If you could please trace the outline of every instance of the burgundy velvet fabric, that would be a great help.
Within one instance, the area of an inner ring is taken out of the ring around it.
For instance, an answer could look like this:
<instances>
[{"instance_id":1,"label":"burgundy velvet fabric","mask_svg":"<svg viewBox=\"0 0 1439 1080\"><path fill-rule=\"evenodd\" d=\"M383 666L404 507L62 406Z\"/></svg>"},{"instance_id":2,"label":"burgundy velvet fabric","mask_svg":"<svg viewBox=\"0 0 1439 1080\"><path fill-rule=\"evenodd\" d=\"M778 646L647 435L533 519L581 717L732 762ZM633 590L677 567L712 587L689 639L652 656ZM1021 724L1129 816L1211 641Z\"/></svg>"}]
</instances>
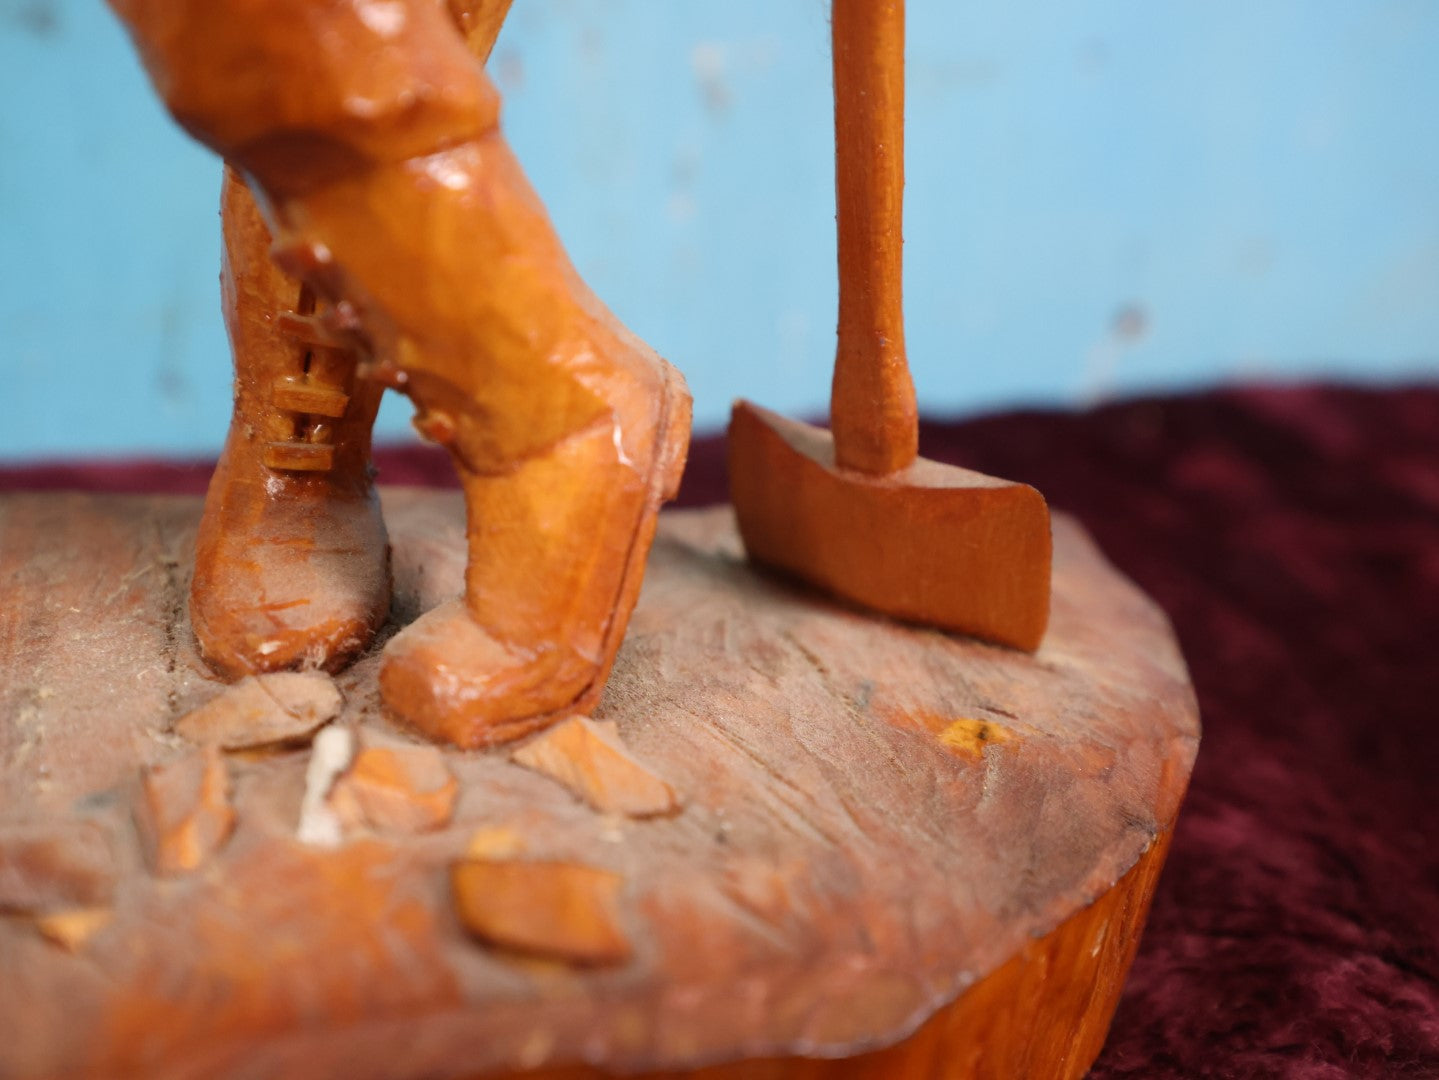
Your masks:
<instances>
[{"instance_id":1,"label":"burgundy velvet fabric","mask_svg":"<svg viewBox=\"0 0 1439 1080\"><path fill-rule=\"evenodd\" d=\"M1439 1078L1439 490L1439 386L1384 390L1303 387L1247 389L1117 404L1078 414L1025 413L923 427L925 454L1037 485L1058 509L1078 514L1109 555L1171 613L1193 674L1206 728L1199 759L1146 935L1095 1078ZM0 470L0 489L82 487L93 490L202 491L205 466L137 465ZM377 455L384 483L454 484L447 461L430 448L403 448ZM725 498L722 439L697 439L681 502L699 506Z\"/></svg>"}]
</instances>

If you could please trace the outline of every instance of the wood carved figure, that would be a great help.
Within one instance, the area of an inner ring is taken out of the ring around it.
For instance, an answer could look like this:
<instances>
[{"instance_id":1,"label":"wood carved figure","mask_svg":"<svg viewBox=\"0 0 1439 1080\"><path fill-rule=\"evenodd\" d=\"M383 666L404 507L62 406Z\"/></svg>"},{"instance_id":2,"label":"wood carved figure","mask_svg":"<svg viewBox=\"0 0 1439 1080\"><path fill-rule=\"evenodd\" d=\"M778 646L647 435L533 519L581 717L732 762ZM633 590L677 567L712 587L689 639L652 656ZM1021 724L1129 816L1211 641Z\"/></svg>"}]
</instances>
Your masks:
<instances>
[{"instance_id":1,"label":"wood carved figure","mask_svg":"<svg viewBox=\"0 0 1439 1080\"><path fill-rule=\"evenodd\" d=\"M199 533L190 613L208 662L230 677L302 665L339 668L368 645L389 610L388 548L369 463L370 435L383 385L405 392L416 405L416 428L449 450L463 485L468 515L468 565L464 598L425 615L387 643L379 685L390 711L431 736L469 747L509 739L597 701L636 599L660 504L675 495L688 444L690 401L682 376L618 322L580 279L498 127L500 100L483 67L510 0L212 0L113 0L168 108L185 129L224 157L224 307L236 364L235 413Z\"/></svg>"},{"instance_id":2,"label":"wood carved figure","mask_svg":"<svg viewBox=\"0 0 1439 1080\"><path fill-rule=\"evenodd\" d=\"M734 507L658 516L678 482L688 445L689 397L681 376L622 326L578 277L498 128L499 97L482 70L510 0L112 0L176 120L225 158L223 303L237 368L234 419L202 512L196 500L30 494L0 498L0 572L13 592L1 615L0 834L0 1075L22 1077L301 1077L325 1080L700 1078L1076 1080L1100 1052L1163 863L1200 735L1193 690L1164 614L1105 562L1089 538L1028 487L917 459L916 409L900 313L904 2L833 0L841 306L830 434L741 403L731 429ZM413 399L418 428L452 455L464 495L396 490L376 492L369 436L384 386ZM741 535L752 561L796 575L885 619L777 581L741 559ZM395 619L424 611L373 655L395 593ZM374 705L377 692L390 712L442 745L407 737ZM178 566L196 540L188 620ZM629 647L604 688L633 610ZM525 736L502 753L466 751ZM658 529L649 588L639 583Z\"/></svg>"}]
</instances>

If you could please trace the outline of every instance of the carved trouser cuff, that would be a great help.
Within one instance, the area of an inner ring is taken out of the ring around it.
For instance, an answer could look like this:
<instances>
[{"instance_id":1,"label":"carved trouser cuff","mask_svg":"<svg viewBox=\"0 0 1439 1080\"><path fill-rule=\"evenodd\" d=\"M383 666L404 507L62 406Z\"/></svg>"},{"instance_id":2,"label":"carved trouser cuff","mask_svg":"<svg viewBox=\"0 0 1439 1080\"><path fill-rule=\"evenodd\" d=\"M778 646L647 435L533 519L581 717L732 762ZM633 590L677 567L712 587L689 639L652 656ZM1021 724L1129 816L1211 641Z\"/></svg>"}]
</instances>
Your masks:
<instances>
[{"instance_id":1,"label":"carved trouser cuff","mask_svg":"<svg viewBox=\"0 0 1439 1080\"><path fill-rule=\"evenodd\" d=\"M376 163L400 161L479 137L498 123L499 96L459 35L447 9L431 0L339 4L324 0L110 0L135 39L153 81L176 119L193 135L258 180L268 193L303 191Z\"/></svg>"}]
</instances>

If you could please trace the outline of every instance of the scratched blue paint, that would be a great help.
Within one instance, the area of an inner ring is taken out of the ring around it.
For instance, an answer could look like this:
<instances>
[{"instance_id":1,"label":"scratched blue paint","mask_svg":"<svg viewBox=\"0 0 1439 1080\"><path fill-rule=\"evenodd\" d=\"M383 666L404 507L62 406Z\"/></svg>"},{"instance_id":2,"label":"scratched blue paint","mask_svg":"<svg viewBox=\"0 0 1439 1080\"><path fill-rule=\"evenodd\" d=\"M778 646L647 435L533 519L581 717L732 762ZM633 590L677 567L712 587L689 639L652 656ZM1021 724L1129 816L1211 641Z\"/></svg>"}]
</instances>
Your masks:
<instances>
[{"instance_id":1,"label":"scratched blue paint","mask_svg":"<svg viewBox=\"0 0 1439 1080\"><path fill-rule=\"evenodd\" d=\"M1008 1L911 0L906 274L910 347L917 383L929 410L966 412L1016 403L1074 404L1106 395L1240 377L1327 375L1389 379L1439 371L1439 145L1431 121L1439 96L1439 6L1428 0ZM583 273L621 316L689 374L701 423L716 426L737 394L800 413L824 406L835 306L826 5L820 0L518 0L492 65L507 98L506 127ZM217 165L174 130L154 102L123 37L98 0L0 0L0 459L79 453L206 452L218 446L228 414L229 366L217 305ZM386 407L383 434L403 435L409 411L401 401Z\"/></svg>"}]
</instances>

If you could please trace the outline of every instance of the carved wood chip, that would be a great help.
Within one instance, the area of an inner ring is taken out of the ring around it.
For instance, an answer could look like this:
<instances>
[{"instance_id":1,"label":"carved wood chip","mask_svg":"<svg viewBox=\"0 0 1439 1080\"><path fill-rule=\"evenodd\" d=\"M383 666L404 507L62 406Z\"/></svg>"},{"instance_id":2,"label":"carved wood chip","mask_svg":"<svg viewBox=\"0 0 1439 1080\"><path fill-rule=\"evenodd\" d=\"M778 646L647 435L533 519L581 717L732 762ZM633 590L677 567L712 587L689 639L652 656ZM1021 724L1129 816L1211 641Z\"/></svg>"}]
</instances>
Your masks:
<instances>
[{"instance_id":1,"label":"carved wood chip","mask_svg":"<svg viewBox=\"0 0 1439 1080\"><path fill-rule=\"evenodd\" d=\"M107 907L91 908L79 908L37 916L34 920L35 927L43 938L68 952L77 953L91 937L113 919L113 910Z\"/></svg>"},{"instance_id":2,"label":"carved wood chip","mask_svg":"<svg viewBox=\"0 0 1439 1080\"><path fill-rule=\"evenodd\" d=\"M145 769L142 775L143 805L141 824L150 841L152 864L157 874L168 875L190 872L200 867L225 844L234 828L235 813L229 799L230 785L227 765L219 749L211 746L166 763Z\"/></svg>"},{"instance_id":3,"label":"carved wood chip","mask_svg":"<svg viewBox=\"0 0 1439 1080\"><path fill-rule=\"evenodd\" d=\"M516 763L548 776L562 784L598 811L638 817L648 817L673 813L679 808L680 802L673 788L630 754L621 741L614 725L596 723L583 716L575 716L553 727L515 751L511 757Z\"/></svg>"},{"instance_id":4,"label":"carved wood chip","mask_svg":"<svg viewBox=\"0 0 1439 1080\"><path fill-rule=\"evenodd\" d=\"M281 672L247 677L222 691L219 695L179 719L176 724L177 733L192 742L235 750L308 739L320 727L338 715L343 704L341 695L330 676L317 672Z\"/></svg>"},{"instance_id":5,"label":"carved wood chip","mask_svg":"<svg viewBox=\"0 0 1439 1080\"><path fill-rule=\"evenodd\" d=\"M451 872L452 891L459 919L470 932L489 944L515 951L557 959L579 965L608 965L623 962L631 956L631 947L620 922L619 901L624 879L615 872L578 864L519 860L466 860L453 865Z\"/></svg>"},{"instance_id":6,"label":"carved wood chip","mask_svg":"<svg viewBox=\"0 0 1439 1080\"><path fill-rule=\"evenodd\" d=\"M458 794L458 783L438 749L427 746L401 747L369 746L358 753L348 771L337 780L330 796L331 805L343 820L350 823L362 823L380 831L416 833L440 828L450 821Z\"/></svg>"}]
</instances>

